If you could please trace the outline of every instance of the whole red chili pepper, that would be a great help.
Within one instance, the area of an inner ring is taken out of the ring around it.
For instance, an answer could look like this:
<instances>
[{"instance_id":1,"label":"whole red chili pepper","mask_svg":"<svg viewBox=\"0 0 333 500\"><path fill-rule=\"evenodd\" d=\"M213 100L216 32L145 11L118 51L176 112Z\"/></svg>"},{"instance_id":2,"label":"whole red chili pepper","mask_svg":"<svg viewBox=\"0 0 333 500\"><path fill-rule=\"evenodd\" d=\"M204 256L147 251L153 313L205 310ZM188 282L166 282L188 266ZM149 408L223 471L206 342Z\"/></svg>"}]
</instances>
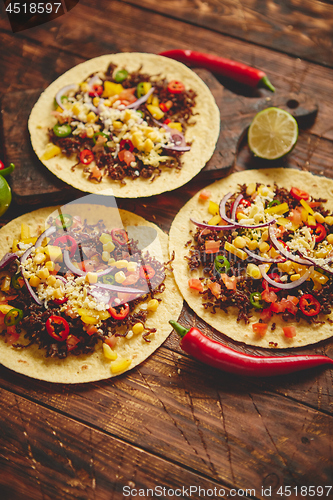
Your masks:
<instances>
[{"instance_id":1,"label":"whole red chili pepper","mask_svg":"<svg viewBox=\"0 0 333 500\"><path fill-rule=\"evenodd\" d=\"M175 49L163 52L158 55L160 55L171 58L188 65L192 67L200 67L229 78L243 84L253 87L263 86L274 92L275 88L270 82L266 74L262 71L246 65L242 63L214 55L188 50Z\"/></svg>"},{"instance_id":2,"label":"whole red chili pepper","mask_svg":"<svg viewBox=\"0 0 333 500\"><path fill-rule=\"evenodd\" d=\"M172 320L168 321L182 338L180 345L183 350L197 359L202 362L230 373L248 376L271 376L291 373L305 369L327 364L333 365L333 360L324 355L312 355L282 356L278 357L272 356L254 356L242 353L224 345L206 336L197 328L186 329L176 322Z\"/></svg>"}]
</instances>

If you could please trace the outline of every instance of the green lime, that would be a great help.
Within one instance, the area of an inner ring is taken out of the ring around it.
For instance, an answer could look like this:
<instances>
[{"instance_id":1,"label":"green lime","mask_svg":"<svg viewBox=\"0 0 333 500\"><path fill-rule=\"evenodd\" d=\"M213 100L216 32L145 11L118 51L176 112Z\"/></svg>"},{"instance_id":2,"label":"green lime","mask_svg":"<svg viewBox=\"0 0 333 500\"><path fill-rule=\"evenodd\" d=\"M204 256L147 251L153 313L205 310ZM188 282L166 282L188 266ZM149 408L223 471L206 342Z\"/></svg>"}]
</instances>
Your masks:
<instances>
[{"instance_id":1,"label":"green lime","mask_svg":"<svg viewBox=\"0 0 333 500\"><path fill-rule=\"evenodd\" d=\"M10 205L12 199L11 190L9 185L5 179L0 175L0 216L1 216L6 212Z\"/></svg>"},{"instance_id":2,"label":"green lime","mask_svg":"<svg viewBox=\"0 0 333 500\"><path fill-rule=\"evenodd\" d=\"M258 157L270 160L281 158L290 152L296 144L298 136L298 126L297 122L293 116L285 110L275 107L270 107L257 113L250 126L248 132L248 144L252 152Z\"/></svg>"}]
</instances>

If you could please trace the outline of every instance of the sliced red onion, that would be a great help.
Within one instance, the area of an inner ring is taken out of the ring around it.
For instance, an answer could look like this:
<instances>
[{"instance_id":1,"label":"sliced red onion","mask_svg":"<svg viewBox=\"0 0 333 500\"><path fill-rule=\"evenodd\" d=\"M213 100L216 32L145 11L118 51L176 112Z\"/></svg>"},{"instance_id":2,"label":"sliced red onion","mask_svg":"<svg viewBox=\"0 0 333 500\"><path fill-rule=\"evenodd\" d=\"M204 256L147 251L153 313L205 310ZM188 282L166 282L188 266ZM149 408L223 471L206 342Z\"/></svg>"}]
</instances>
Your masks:
<instances>
[{"instance_id":1,"label":"sliced red onion","mask_svg":"<svg viewBox=\"0 0 333 500\"><path fill-rule=\"evenodd\" d=\"M281 263L286 261L286 258L280 257L275 259L273 258L266 258L259 255L251 251L244 247L243 250L251 257L258 261L264 262L267 263Z\"/></svg>"},{"instance_id":2,"label":"sliced red onion","mask_svg":"<svg viewBox=\"0 0 333 500\"><path fill-rule=\"evenodd\" d=\"M91 90L93 86L97 81L102 81L100 77L97 75L93 75L89 80L87 83L90 88Z\"/></svg>"},{"instance_id":3,"label":"sliced red onion","mask_svg":"<svg viewBox=\"0 0 333 500\"><path fill-rule=\"evenodd\" d=\"M41 246L44 239L50 236L57 230L55 226L51 226L45 230L38 238L36 241L35 246L37 248Z\"/></svg>"},{"instance_id":4,"label":"sliced red onion","mask_svg":"<svg viewBox=\"0 0 333 500\"><path fill-rule=\"evenodd\" d=\"M25 262L35 248L36 247L32 245L32 246L27 249L22 255L20 259L21 264L25 263Z\"/></svg>"},{"instance_id":5,"label":"sliced red onion","mask_svg":"<svg viewBox=\"0 0 333 500\"><path fill-rule=\"evenodd\" d=\"M10 253L12 252L5 254L3 258L0 261L0 270L7 266L9 264L17 259L18 257L16 253Z\"/></svg>"},{"instance_id":6,"label":"sliced red onion","mask_svg":"<svg viewBox=\"0 0 333 500\"><path fill-rule=\"evenodd\" d=\"M64 87L58 91L55 98L58 105L64 110L66 109L63 104L61 100L61 99L68 91L73 90L78 88L78 85L76 84L71 84Z\"/></svg>"},{"instance_id":7,"label":"sliced red onion","mask_svg":"<svg viewBox=\"0 0 333 500\"><path fill-rule=\"evenodd\" d=\"M40 300L27 279L24 275L24 268L23 264L25 263L27 259L35 248L34 246L30 246L24 253L21 257L20 262L21 262L20 267L21 274L23 278L25 284L31 296L38 305L43 305L43 302Z\"/></svg>"},{"instance_id":8,"label":"sliced red onion","mask_svg":"<svg viewBox=\"0 0 333 500\"><path fill-rule=\"evenodd\" d=\"M220 215L222 219L231 224L233 224L238 227L255 229L257 228L261 228L266 227L276 222L275 218L270 221L264 223L252 225L249 225L236 222L230 218L226 216L226 204L232 195L230 192L222 198L219 209L220 211Z\"/></svg>"},{"instance_id":9,"label":"sliced red onion","mask_svg":"<svg viewBox=\"0 0 333 500\"><path fill-rule=\"evenodd\" d=\"M216 225L210 225L206 223L202 223L195 220L191 218L190 220L197 226L200 228L209 229L213 231L229 230L234 229L235 229L235 225L226 225L222 226Z\"/></svg>"},{"instance_id":10,"label":"sliced red onion","mask_svg":"<svg viewBox=\"0 0 333 500\"><path fill-rule=\"evenodd\" d=\"M299 257L296 255L288 251L278 240L275 235L273 226L272 228L271 226L268 231L269 231L269 236L272 243L275 248L287 259L293 262L303 265L311 265L312 263L310 260Z\"/></svg>"},{"instance_id":11,"label":"sliced red onion","mask_svg":"<svg viewBox=\"0 0 333 500\"><path fill-rule=\"evenodd\" d=\"M327 259L327 262L318 263L316 260L317 259L306 257L308 259L309 263L331 274L333 274L333 269L329 267L326 267L328 263L332 261L332 259Z\"/></svg>"},{"instance_id":12,"label":"sliced red onion","mask_svg":"<svg viewBox=\"0 0 333 500\"><path fill-rule=\"evenodd\" d=\"M100 282L98 282L93 284L94 287L98 287L107 290L115 292L127 293L134 294L144 294L148 293L148 288L145 290L132 288L118 285L105 284Z\"/></svg>"},{"instance_id":13,"label":"sliced red onion","mask_svg":"<svg viewBox=\"0 0 333 500\"><path fill-rule=\"evenodd\" d=\"M234 202L232 210L232 212L231 216L232 220L235 220L236 216L236 211L240 202L241 201L243 197L242 194L239 194Z\"/></svg>"},{"instance_id":14,"label":"sliced red onion","mask_svg":"<svg viewBox=\"0 0 333 500\"><path fill-rule=\"evenodd\" d=\"M63 252L65 266L74 274L80 276L85 276L89 273L83 271L79 269L74 265L70 259L68 250L64 249ZM116 267L114 265L113 267L109 267L106 269L102 271L98 272L94 272L98 277L101 276L108 274Z\"/></svg>"},{"instance_id":15,"label":"sliced red onion","mask_svg":"<svg viewBox=\"0 0 333 500\"><path fill-rule=\"evenodd\" d=\"M299 286L307 280L314 269L314 267L313 266L306 270L302 277L299 279L293 282L287 283L280 283L273 280L267 275L265 270L265 266L266 265L262 264L258 266L262 275L263 279L264 279L270 284L276 288L287 289L291 289L295 288Z\"/></svg>"},{"instance_id":16,"label":"sliced red onion","mask_svg":"<svg viewBox=\"0 0 333 500\"><path fill-rule=\"evenodd\" d=\"M190 150L192 148L189 146L185 146L167 145L166 146L162 145L163 149L180 152L186 152Z\"/></svg>"},{"instance_id":17,"label":"sliced red onion","mask_svg":"<svg viewBox=\"0 0 333 500\"><path fill-rule=\"evenodd\" d=\"M154 91L156 87L152 87L146 94L138 99L134 102L124 107L124 109L136 109L142 104L147 101L147 100Z\"/></svg>"},{"instance_id":18,"label":"sliced red onion","mask_svg":"<svg viewBox=\"0 0 333 500\"><path fill-rule=\"evenodd\" d=\"M326 259L320 259L320 262L317 262L317 259L313 257L311 257L311 258L306 255L305 255L299 250L298 249L298 253L303 257L313 263L317 266L317 264L320 268L320 266L324 266L333 262L333 256L330 257Z\"/></svg>"},{"instance_id":19,"label":"sliced red onion","mask_svg":"<svg viewBox=\"0 0 333 500\"><path fill-rule=\"evenodd\" d=\"M163 128L168 132L169 132L171 136L171 140L174 146L179 147L188 147L184 136L181 132L168 126L167 124L160 122L153 118L154 123L158 126Z\"/></svg>"}]
</instances>

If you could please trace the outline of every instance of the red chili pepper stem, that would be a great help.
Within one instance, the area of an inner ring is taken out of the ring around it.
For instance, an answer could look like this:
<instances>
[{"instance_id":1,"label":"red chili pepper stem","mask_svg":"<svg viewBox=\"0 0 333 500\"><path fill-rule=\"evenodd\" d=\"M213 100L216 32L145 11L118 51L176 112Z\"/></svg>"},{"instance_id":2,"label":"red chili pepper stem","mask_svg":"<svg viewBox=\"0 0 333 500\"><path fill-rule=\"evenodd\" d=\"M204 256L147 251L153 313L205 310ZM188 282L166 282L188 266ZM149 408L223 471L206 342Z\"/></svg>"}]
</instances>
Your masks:
<instances>
[{"instance_id":1,"label":"red chili pepper stem","mask_svg":"<svg viewBox=\"0 0 333 500\"><path fill-rule=\"evenodd\" d=\"M221 370L238 375L260 377L283 375L327 364L333 365L333 360L326 356L320 355L256 356L245 354L231 348L204 335L201 331L196 328L186 329L173 320L168 321L182 338L180 345L183 350L200 361Z\"/></svg>"},{"instance_id":2,"label":"red chili pepper stem","mask_svg":"<svg viewBox=\"0 0 333 500\"><path fill-rule=\"evenodd\" d=\"M159 55L171 58L192 67L197 67L204 68L214 73L224 76L240 83L254 87L265 87L274 92L275 90L264 71L248 66L242 63L231 60L226 58L204 53L187 50L176 49L160 53Z\"/></svg>"}]
</instances>

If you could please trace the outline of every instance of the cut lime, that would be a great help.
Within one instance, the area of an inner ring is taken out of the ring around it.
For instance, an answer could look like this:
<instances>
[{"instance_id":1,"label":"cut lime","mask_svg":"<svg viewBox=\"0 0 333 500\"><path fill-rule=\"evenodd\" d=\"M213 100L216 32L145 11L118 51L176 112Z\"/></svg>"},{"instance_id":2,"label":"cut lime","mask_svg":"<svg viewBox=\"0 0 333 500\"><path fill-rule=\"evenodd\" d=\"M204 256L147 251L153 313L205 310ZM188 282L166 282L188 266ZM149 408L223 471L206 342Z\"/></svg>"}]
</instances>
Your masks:
<instances>
[{"instance_id":1,"label":"cut lime","mask_svg":"<svg viewBox=\"0 0 333 500\"><path fill-rule=\"evenodd\" d=\"M259 112L254 118L248 130L248 144L252 152L258 157L270 160L281 158L290 152L296 144L298 136L298 124L294 117L289 113L282 109L274 107L270 107Z\"/></svg>"},{"instance_id":2,"label":"cut lime","mask_svg":"<svg viewBox=\"0 0 333 500\"><path fill-rule=\"evenodd\" d=\"M0 174L0 216L2 216L7 210L8 209L12 199L11 191L10 187L5 179Z\"/></svg>"}]
</instances>

